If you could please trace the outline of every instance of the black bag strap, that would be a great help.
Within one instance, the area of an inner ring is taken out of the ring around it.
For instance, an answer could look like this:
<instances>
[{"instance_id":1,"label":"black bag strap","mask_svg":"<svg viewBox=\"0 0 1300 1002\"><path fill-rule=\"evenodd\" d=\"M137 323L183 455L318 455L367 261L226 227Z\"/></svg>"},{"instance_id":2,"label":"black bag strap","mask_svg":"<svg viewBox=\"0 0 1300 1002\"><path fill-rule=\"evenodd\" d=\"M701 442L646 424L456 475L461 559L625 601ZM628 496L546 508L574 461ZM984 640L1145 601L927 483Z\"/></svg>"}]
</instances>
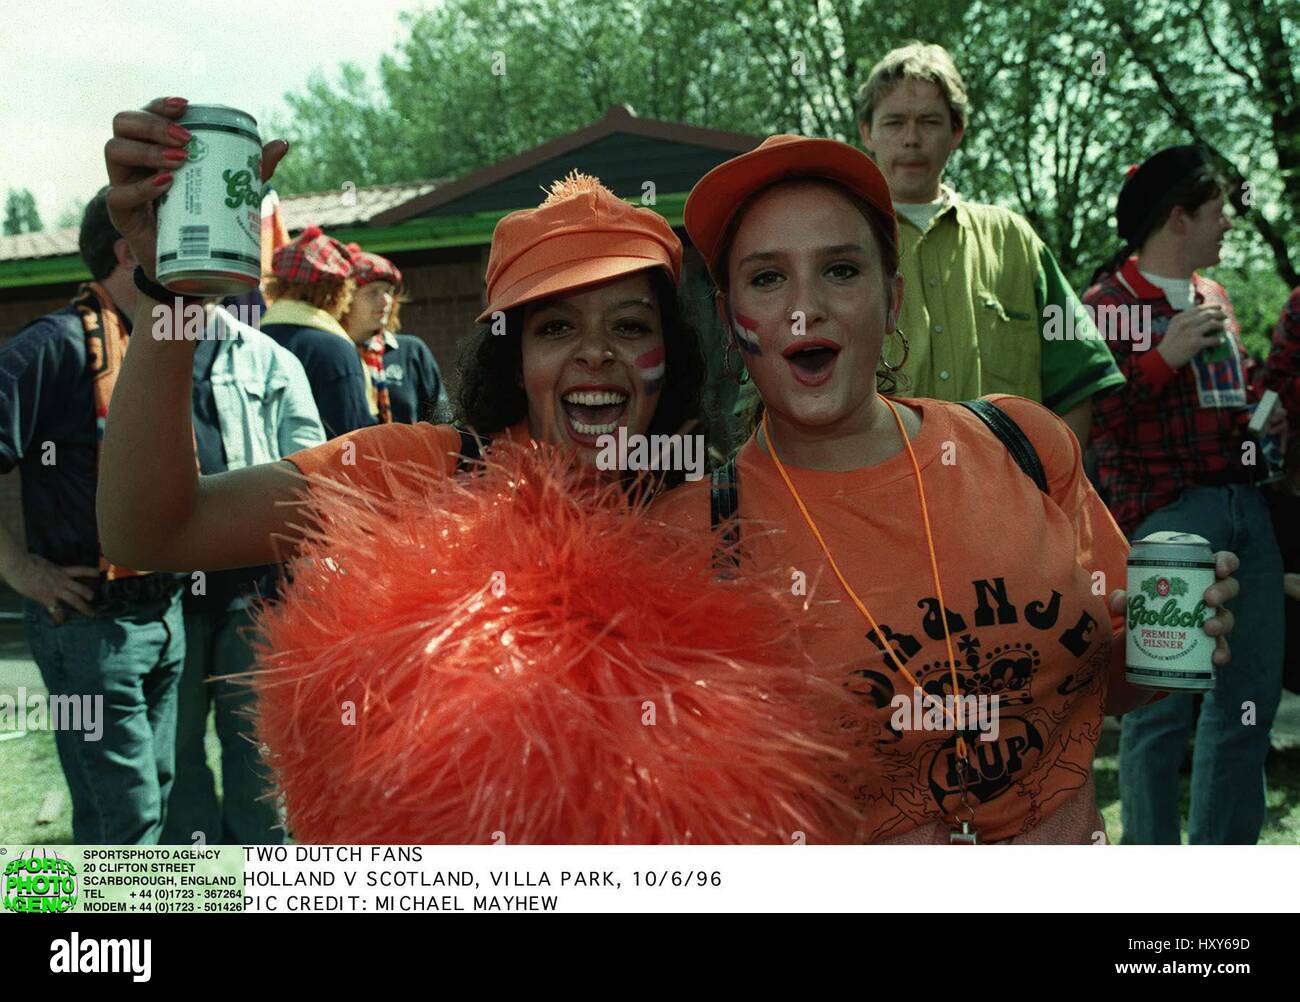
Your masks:
<instances>
[{"instance_id":1,"label":"black bag strap","mask_svg":"<svg viewBox=\"0 0 1300 1002\"><path fill-rule=\"evenodd\" d=\"M713 562L716 569L724 570L728 567L739 567L739 553L740 529L737 519L738 507L738 470L735 455L711 473L711 525L714 531L722 530L721 538L715 550Z\"/></svg>"},{"instance_id":2,"label":"black bag strap","mask_svg":"<svg viewBox=\"0 0 1300 1002\"><path fill-rule=\"evenodd\" d=\"M1016 463L1044 494L1050 493L1046 475L1037 452L1032 443L1012 417L991 401L979 399L970 401L960 401L961 405L976 414L983 422L1002 442Z\"/></svg>"},{"instance_id":3,"label":"black bag strap","mask_svg":"<svg viewBox=\"0 0 1300 1002\"><path fill-rule=\"evenodd\" d=\"M456 472L463 472L470 471L475 467L481 465L482 451L482 443L473 433L462 429L457 429L460 437L459 453L456 466Z\"/></svg>"}]
</instances>

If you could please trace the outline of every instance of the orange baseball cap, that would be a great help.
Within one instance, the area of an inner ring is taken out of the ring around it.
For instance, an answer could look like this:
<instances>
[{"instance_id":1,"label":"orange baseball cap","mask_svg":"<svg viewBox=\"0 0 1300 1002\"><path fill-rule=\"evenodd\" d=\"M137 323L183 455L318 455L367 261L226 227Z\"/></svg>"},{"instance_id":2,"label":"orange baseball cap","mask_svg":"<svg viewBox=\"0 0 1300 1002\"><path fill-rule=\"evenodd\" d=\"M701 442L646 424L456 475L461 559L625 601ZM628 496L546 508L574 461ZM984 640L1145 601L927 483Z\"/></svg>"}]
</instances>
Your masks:
<instances>
[{"instance_id":1,"label":"orange baseball cap","mask_svg":"<svg viewBox=\"0 0 1300 1002\"><path fill-rule=\"evenodd\" d=\"M664 267L676 285L680 279L683 252L682 243L662 216L619 199L595 178L575 171L553 184L548 196L538 208L513 212L501 219L494 230L486 276L488 304L476 320L483 323L498 311L652 267Z\"/></svg>"},{"instance_id":2,"label":"orange baseball cap","mask_svg":"<svg viewBox=\"0 0 1300 1002\"><path fill-rule=\"evenodd\" d=\"M880 170L865 153L840 141L781 134L768 137L756 148L721 164L710 171L692 188L684 208L684 224L693 244L702 255L716 282L716 259L723 238L736 213L749 197L764 187L781 180L801 178L821 178L839 183L881 211L892 225L895 244L898 240L898 229L889 186Z\"/></svg>"}]
</instances>

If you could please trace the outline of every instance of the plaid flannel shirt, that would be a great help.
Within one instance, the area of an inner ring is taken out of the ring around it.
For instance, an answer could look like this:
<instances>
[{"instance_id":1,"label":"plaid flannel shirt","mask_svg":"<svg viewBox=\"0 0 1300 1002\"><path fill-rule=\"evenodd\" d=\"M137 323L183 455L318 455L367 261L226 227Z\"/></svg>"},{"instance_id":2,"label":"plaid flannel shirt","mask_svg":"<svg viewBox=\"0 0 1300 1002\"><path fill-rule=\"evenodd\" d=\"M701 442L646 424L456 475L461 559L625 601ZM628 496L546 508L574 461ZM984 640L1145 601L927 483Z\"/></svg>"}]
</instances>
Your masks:
<instances>
[{"instance_id":1,"label":"plaid flannel shirt","mask_svg":"<svg viewBox=\"0 0 1300 1002\"><path fill-rule=\"evenodd\" d=\"M1261 389L1271 389L1277 392L1289 416L1293 418L1300 416L1300 286L1290 294L1272 337L1272 346L1265 366L1258 379Z\"/></svg>"},{"instance_id":2,"label":"plaid flannel shirt","mask_svg":"<svg viewBox=\"0 0 1300 1002\"><path fill-rule=\"evenodd\" d=\"M1120 528L1130 537L1145 516L1174 502L1184 490L1193 486L1252 481L1257 469L1242 462L1250 454L1243 447L1250 406L1203 407L1198 393L1197 376L1191 361L1175 371L1156 350L1176 312L1161 290L1143 278L1133 257L1116 272L1106 276L1082 296L1085 303L1098 311L1098 322L1128 383L1111 393L1094 398L1094 419L1091 442L1096 452L1101 490ZM1227 330L1241 364L1248 406L1259 398L1250 383L1256 365L1242 347L1237 321L1226 291L1215 282L1193 274L1194 302L1219 304L1229 316ZM1134 350L1141 339L1116 324L1101 323L1101 311L1106 307L1126 309L1133 307L1151 307L1150 340L1145 351Z\"/></svg>"}]
</instances>

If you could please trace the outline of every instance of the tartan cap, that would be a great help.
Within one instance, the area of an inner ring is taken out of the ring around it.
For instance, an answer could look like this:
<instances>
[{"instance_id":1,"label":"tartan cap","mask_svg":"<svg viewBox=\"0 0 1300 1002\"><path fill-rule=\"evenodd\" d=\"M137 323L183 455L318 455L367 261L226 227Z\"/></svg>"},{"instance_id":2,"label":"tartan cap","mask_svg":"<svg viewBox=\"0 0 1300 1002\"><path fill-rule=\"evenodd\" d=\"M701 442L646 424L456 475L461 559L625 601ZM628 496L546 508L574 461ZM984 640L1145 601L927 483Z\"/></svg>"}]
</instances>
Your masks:
<instances>
[{"instance_id":1,"label":"tartan cap","mask_svg":"<svg viewBox=\"0 0 1300 1002\"><path fill-rule=\"evenodd\" d=\"M379 255L363 251L358 243L346 244L346 250L351 254L353 269L352 275L358 287L380 281L387 282L396 287L402 285L402 272L388 259Z\"/></svg>"},{"instance_id":2,"label":"tartan cap","mask_svg":"<svg viewBox=\"0 0 1300 1002\"><path fill-rule=\"evenodd\" d=\"M285 281L306 284L333 279L346 279L353 275L353 267L351 256L343 245L333 238L326 236L319 226L309 226L294 240L277 249L272 258L272 274Z\"/></svg>"}]
</instances>

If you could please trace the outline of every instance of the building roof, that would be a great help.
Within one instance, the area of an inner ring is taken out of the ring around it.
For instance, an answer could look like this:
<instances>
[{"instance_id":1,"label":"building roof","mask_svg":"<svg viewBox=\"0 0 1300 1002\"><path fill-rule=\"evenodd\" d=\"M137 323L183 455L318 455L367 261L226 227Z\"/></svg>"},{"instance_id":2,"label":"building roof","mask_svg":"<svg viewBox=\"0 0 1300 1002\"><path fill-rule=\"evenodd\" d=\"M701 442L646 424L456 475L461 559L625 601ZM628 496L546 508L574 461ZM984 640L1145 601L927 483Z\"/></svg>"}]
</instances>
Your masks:
<instances>
[{"instance_id":1,"label":"building roof","mask_svg":"<svg viewBox=\"0 0 1300 1002\"><path fill-rule=\"evenodd\" d=\"M596 174L611 190L623 197L640 197L645 181L655 181L657 191L665 193L688 190L710 167L756 147L761 139L750 135L634 116L626 106L612 105L601 118L587 127L561 136L399 204L373 218L373 226L391 226L422 215L479 211L535 204L545 187L537 183L556 180L575 168Z\"/></svg>"},{"instance_id":2,"label":"building roof","mask_svg":"<svg viewBox=\"0 0 1300 1002\"><path fill-rule=\"evenodd\" d=\"M426 195L437 189L439 181L418 181L394 183L322 193L310 193L284 197L281 202L282 217L289 231L294 232L314 223L328 230L344 227L369 226L375 217L411 199ZM22 234L0 236L0 261L33 259L77 253L79 227L72 227Z\"/></svg>"},{"instance_id":3,"label":"building roof","mask_svg":"<svg viewBox=\"0 0 1300 1002\"><path fill-rule=\"evenodd\" d=\"M615 105L594 123L459 179L402 182L281 197L281 213L291 234L315 223L345 243L354 239L377 253L420 251L437 248L479 246L490 242L495 223L509 211L538 204L548 184L575 169L598 176L615 193L655 209L678 228L687 191L712 167L759 144L759 137L634 116L628 108ZM0 290L84 280L85 269L78 255L78 227L0 237ZM655 197L646 198L651 185Z\"/></svg>"}]
</instances>

